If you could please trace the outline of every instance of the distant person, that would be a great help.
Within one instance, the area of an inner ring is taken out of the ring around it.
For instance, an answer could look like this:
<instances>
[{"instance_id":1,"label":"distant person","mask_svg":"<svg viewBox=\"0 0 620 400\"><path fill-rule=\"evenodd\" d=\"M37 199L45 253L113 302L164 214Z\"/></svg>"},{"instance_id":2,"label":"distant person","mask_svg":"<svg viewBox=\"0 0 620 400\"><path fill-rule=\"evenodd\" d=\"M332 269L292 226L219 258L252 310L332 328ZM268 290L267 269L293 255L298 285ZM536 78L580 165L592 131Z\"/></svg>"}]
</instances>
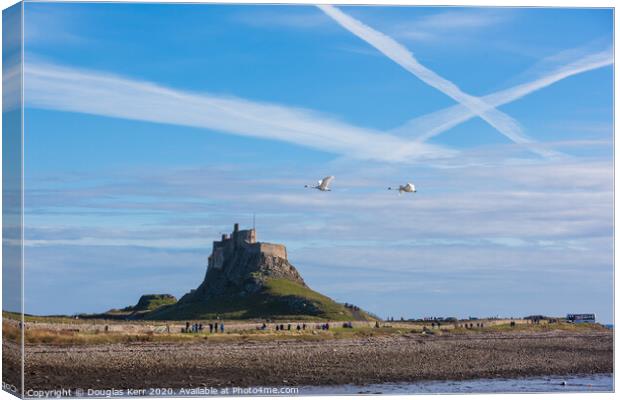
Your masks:
<instances>
[{"instance_id":1,"label":"distant person","mask_svg":"<svg viewBox=\"0 0 620 400\"><path fill-rule=\"evenodd\" d=\"M217 333L218 329L218 325L217 321L214 325L214 332Z\"/></svg>"},{"instance_id":2,"label":"distant person","mask_svg":"<svg viewBox=\"0 0 620 400\"><path fill-rule=\"evenodd\" d=\"M298 323L296 327L297 331L300 331L301 329L301 327Z\"/></svg>"},{"instance_id":3,"label":"distant person","mask_svg":"<svg viewBox=\"0 0 620 400\"><path fill-rule=\"evenodd\" d=\"M261 327L261 330L266 330L267 328L267 327L266 323L263 323Z\"/></svg>"},{"instance_id":4,"label":"distant person","mask_svg":"<svg viewBox=\"0 0 620 400\"><path fill-rule=\"evenodd\" d=\"M287 326L287 330L290 331L291 330L291 326L290 322Z\"/></svg>"},{"instance_id":5,"label":"distant person","mask_svg":"<svg viewBox=\"0 0 620 400\"><path fill-rule=\"evenodd\" d=\"M304 322L302 325L302 329L305 330L306 329L306 325Z\"/></svg>"},{"instance_id":6,"label":"distant person","mask_svg":"<svg viewBox=\"0 0 620 400\"><path fill-rule=\"evenodd\" d=\"M209 323L209 333L213 333L213 323Z\"/></svg>"},{"instance_id":7,"label":"distant person","mask_svg":"<svg viewBox=\"0 0 620 400\"><path fill-rule=\"evenodd\" d=\"M284 331L284 324L280 324L280 330L283 331Z\"/></svg>"},{"instance_id":8,"label":"distant person","mask_svg":"<svg viewBox=\"0 0 620 400\"><path fill-rule=\"evenodd\" d=\"M186 324L185 328L186 332L189 331L190 326L190 322L186 322Z\"/></svg>"},{"instance_id":9,"label":"distant person","mask_svg":"<svg viewBox=\"0 0 620 400\"><path fill-rule=\"evenodd\" d=\"M220 323L220 332L223 333L224 331L224 324L222 323Z\"/></svg>"},{"instance_id":10,"label":"distant person","mask_svg":"<svg viewBox=\"0 0 620 400\"><path fill-rule=\"evenodd\" d=\"M276 324L276 331L279 331L279 325Z\"/></svg>"}]
</instances>

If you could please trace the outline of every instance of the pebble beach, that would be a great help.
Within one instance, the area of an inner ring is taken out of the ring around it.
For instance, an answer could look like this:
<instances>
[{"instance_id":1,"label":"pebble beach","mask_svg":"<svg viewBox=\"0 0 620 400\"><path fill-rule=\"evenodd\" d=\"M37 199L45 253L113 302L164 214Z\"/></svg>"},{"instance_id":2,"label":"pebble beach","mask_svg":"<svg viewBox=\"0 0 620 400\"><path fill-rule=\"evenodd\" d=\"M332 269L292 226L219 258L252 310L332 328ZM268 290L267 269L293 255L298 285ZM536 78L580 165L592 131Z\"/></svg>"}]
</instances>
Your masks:
<instances>
[{"instance_id":1,"label":"pebble beach","mask_svg":"<svg viewBox=\"0 0 620 400\"><path fill-rule=\"evenodd\" d=\"M392 382L412 382L430 380L454 380L555 375L613 373L613 332L577 332L551 331L546 332L488 333L464 335L427 336L412 334L362 338L288 341L283 340L257 341L250 339L230 342L146 343L83 345L27 344L25 351L25 389L82 388L104 389L115 388L170 388L276 386L365 385ZM7 363L18 362L18 351L9 343L5 343L3 355Z\"/></svg>"}]
</instances>

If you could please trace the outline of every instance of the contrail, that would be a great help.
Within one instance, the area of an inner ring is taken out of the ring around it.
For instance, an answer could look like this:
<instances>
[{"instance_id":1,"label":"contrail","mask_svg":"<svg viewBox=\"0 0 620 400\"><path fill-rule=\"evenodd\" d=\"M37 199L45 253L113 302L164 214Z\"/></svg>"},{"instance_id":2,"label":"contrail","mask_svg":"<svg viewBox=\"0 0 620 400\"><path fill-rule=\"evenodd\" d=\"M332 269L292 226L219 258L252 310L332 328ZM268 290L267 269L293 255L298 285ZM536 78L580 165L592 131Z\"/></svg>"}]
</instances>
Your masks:
<instances>
[{"instance_id":1,"label":"contrail","mask_svg":"<svg viewBox=\"0 0 620 400\"><path fill-rule=\"evenodd\" d=\"M486 103L494 107L498 107L521 98L535 91L542 89L568 77L603 67L613 64L613 53L610 49L589 55L555 70L551 73L530 82L518 85L486 96L482 98ZM406 134L415 135L416 140L423 142L444 132L476 116L471 110L460 104L410 120L399 127L391 130L391 133L401 135Z\"/></svg>"},{"instance_id":2,"label":"contrail","mask_svg":"<svg viewBox=\"0 0 620 400\"><path fill-rule=\"evenodd\" d=\"M457 152L443 147L414 141L372 129L355 126L312 110L207 93L195 93L168 88L151 82L139 81L95 71L90 71L39 62L25 64L25 89L28 107L75 112L104 116L209 129L219 132L281 141L354 158L390 162L410 162L417 159L452 156Z\"/></svg>"},{"instance_id":3,"label":"contrail","mask_svg":"<svg viewBox=\"0 0 620 400\"><path fill-rule=\"evenodd\" d=\"M534 141L523 134L519 125L513 118L497 110L491 105L479 98L463 92L458 86L442 77L418 62L418 61L408 49L390 37L364 24L330 5L316 5L326 14L346 29L365 41L424 82L450 97L462 105L474 114L479 116L505 136L516 143L528 145L531 150L545 157L557 157L559 153L539 147Z\"/></svg>"}]
</instances>

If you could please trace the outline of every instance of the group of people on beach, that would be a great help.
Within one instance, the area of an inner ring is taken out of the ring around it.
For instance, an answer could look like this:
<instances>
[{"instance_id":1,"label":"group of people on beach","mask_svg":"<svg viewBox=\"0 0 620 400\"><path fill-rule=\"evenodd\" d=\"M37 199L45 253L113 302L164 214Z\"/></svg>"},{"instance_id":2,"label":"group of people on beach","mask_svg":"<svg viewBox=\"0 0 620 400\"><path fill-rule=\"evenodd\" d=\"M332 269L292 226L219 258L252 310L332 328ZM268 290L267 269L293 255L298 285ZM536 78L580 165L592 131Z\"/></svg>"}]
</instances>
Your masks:
<instances>
[{"instance_id":1,"label":"group of people on beach","mask_svg":"<svg viewBox=\"0 0 620 400\"><path fill-rule=\"evenodd\" d=\"M474 327L474 323L464 323L466 324L460 326L464 326L467 329L473 329ZM476 323L475 326L477 328L484 328L484 323Z\"/></svg>"},{"instance_id":2,"label":"group of people on beach","mask_svg":"<svg viewBox=\"0 0 620 400\"><path fill-rule=\"evenodd\" d=\"M274 331L289 331L293 330L293 324L289 323L287 324L274 324ZM324 323L322 324L316 324L315 327L316 330L330 330L330 323ZM307 327L306 323L297 323L295 329L297 331L306 331ZM270 328L265 322L261 325L256 327L257 330L266 330ZM348 327L352 328L352 323L350 322L343 323L343 327Z\"/></svg>"},{"instance_id":3,"label":"group of people on beach","mask_svg":"<svg viewBox=\"0 0 620 400\"><path fill-rule=\"evenodd\" d=\"M203 325L203 323L197 323L191 324L190 322L186 322L185 327L180 329L182 333L202 333L206 328L208 326L209 333L224 333L224 322L219 322L210 323L207 325ZM291 323L285 324L279 323L281 324L274 324L272 328L276 331L290 331L294 330L299 331L305 331L308 327L306 323L297 323L295 327ZM330 330L330 323L323 323L321 324L316 324L314 328L317 330L322 330L326 331ZM265 323L256 327L257 330L266 330L270 327ZM343 328L353 328L353 322L344 322L342 325ZM168 333L170 333L170 327L167 326ZM375 327L379 327L378 322Z\"/></svg>"},{"instance_id":4,"label":"group of people on beach","mask_svg":"<svg viewBox=\"0 0 620 400\"><path fill-rule=\"evenodd\" d=\"M297 331L305 331L308 327L306 323L297 323L294 328L292 323L285 324L280 324L274 324L273 328L276 331L291 331L294 329ZM203 325L203 323L197 323L191 324L190 322L186 322L185 327L180 329L182 333L201 333L206 329L207 325ZM209 333L224 333L224 322L215 322L208 324ZM315 324L315 330L330 330L330 323L323 323L321 324ZM270 328L265 322L261 325L256 327L257 330L266 330ZM342 324L344 328L353 328L352 322L346 322ZM168 333L170 330L168 325L168 327Z\"/></svg>"},{"instance_id":5,"label":"group of people on beach","mask_svg":"<svg viewBox=\"0 0 620 400\"><path fill-rule=\"evenodd\" d=\"M198 323L190 324L190 322L186 322L185 328L181 328L181 333L200 333L204 331L204 327L202 323ZM224 322L217 322L213 323L208 323L209 333L217 333L219 328L219 333L224 333Z\"/></svg>"},{"instance_id":6,"label":"group of people on beach","mask_svg":"<svg viewBox=\"0 0 620 400\"><path fill-rule=\"evenodd\" d=\"M286 328L284 324L275 324L275 330L278 331L282 331L286 330L291 331L292 329L292 325L293 324L289 323L286 326ZM296 331L306 330L307 327L305 323L301 324L298 323L296 326ZM269 328L268 327L264 322L261 327L257 328L260 330L266 330Z\"/></svg>"}]
</instances>

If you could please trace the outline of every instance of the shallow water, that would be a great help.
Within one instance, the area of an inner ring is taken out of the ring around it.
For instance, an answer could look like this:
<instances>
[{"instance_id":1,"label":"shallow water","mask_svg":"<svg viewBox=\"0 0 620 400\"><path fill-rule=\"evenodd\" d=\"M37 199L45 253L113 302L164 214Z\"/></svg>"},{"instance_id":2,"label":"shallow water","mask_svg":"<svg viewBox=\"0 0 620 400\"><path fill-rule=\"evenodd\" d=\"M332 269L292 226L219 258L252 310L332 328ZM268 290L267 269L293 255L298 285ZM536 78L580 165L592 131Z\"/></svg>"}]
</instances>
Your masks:
<instances>
[{"instance_id":1,"label":"shallow water","mask_svg":"<svg viewBox=\"0 0 620 400\"><path fill-rule=\"evenodd\" d=\"M455 393L467 394L478 393L530 393L553 392L613 392L613 374L595 374L588 375L562 376L506 379L502 378L455 381L429 381L413 383L399 383L364 385L310 386L276 388L284 392L274 392L272 387L256 387L246 388L234 387L222 389L202 387L185 389L143 389L138 392L134 389L80 390L70 390L70 393L60 392L56 390L27 392L25 398L63 398L76 397L80 398L143 397L157 397L161 398L170 397L253 396L342 395L377 394L432 394ZM294 391L290 389L299 389Z\"/></svg>"},{"instance_id":2,"label":"shallow water","mask_svg":"<svg viewBox=\"0 0 620 400\"><path fill-rule=\"evenodd\" d=\"M501 378L454 381L430 381L400 384L396 383L367 385L363 386L349 385L314 387L300 387L299 395L355 394L405 394L428 393L438 394L445 393L524 393L557 392L613 392L613 374L595 374L590 375L537 377L533 378L513 378L509 379Z\"/></svg>"}]
</instances>

